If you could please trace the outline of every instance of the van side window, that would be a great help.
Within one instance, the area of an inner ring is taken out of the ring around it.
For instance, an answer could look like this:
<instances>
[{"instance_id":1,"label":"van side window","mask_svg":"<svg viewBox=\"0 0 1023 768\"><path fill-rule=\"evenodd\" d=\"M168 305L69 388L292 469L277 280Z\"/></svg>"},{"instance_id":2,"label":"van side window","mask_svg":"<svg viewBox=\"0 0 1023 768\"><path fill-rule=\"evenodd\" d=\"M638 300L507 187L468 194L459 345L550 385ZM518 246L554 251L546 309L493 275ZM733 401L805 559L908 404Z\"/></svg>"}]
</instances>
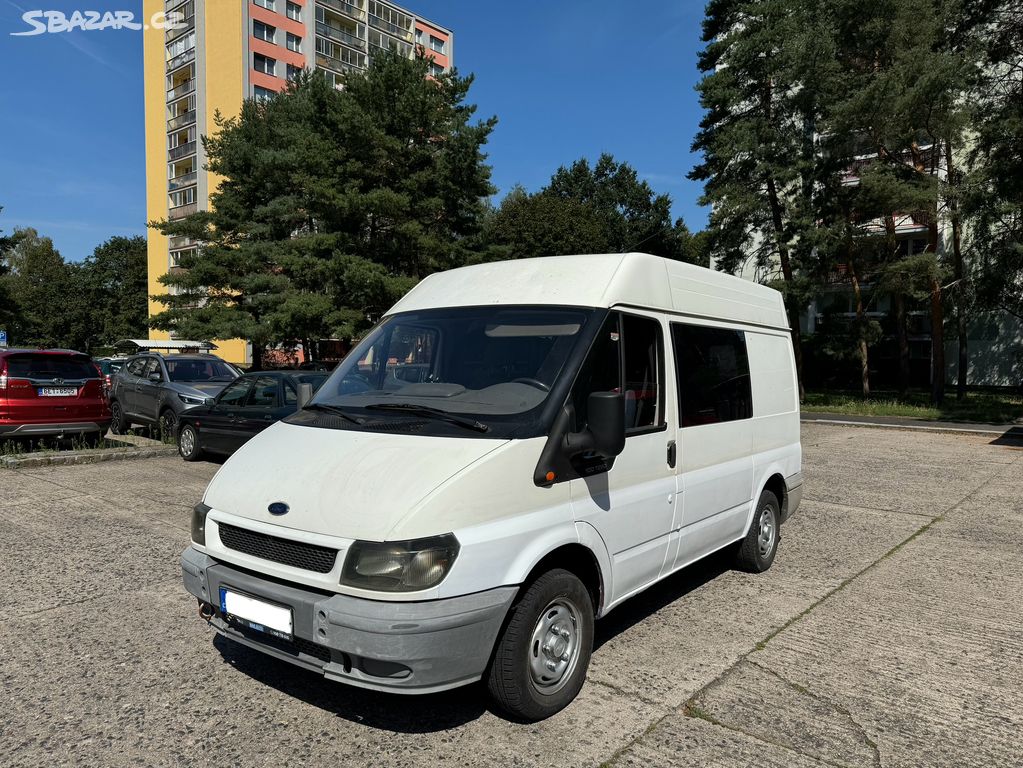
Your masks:
<instances>
[{"instance_id":1,"label":"van side window","mask_svg":"<svg viewBox=\"0 0 1023 768\"><path fill-rule=\"evenodd\" d=\"M649 318L625 314L622 318L625 412L626 429L640 429L663 423L663 418L659 411L662 350L660 322Z\"/></svg>"},{"instance_id":2,"label":"van side window","mask_svg":"<svg viewBox=\"0 0 1023 768\"><path fill-rule=\"evenodd\" d=\"M573 403L576 415L576 429L582 430L587 424L587 400L590 393L604 391L623 392L625 401L625 423L627 432L647 428L664 422L660 407L660 372L663 358L660 323L649 318L611 313L594 342L589 355L580 373L573 395Z\"/></svg>"},{"instance_id":3,"label":"van side window","mask_svg":"<svg viewBox=\"0 0 1023 768\"><path fill-rule=\"evenodd\" d=\"M752 418L752 402L749 367L745 335L742 331L672 323L672 332L680 399L680 424L685 427Z\"/></svg>"},{"instance_id":4,"label":"van side window","mask_svg":"<svg viewBox=\"0 0 1023 768\"><path fill-rule=\"evenodd\" d=\"M137 377L141 377L146 366L147 359L143 357L132 359L127 365L127 372L131 375Z\"/></svg>"}]
</instances>

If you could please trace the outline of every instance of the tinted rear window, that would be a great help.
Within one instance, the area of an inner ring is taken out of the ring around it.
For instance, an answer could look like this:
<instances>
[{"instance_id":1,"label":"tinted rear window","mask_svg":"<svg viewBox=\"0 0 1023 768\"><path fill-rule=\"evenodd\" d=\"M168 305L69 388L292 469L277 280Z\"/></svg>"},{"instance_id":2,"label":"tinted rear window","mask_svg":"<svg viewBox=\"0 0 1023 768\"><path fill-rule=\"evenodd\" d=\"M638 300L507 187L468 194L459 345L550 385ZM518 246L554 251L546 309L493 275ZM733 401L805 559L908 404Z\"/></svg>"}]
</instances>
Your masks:
<instances>
[{"instance_id":1,"label":"tinted rear window","mask_svg":"<svg viewBox=\"0 0 1023 768\"><path fill-rule=\"evenodd\" d=\"M18 355L7 358L7 373L10 378L24 378L47 379L59 378L66 379L84 379L99 378L99 372L88 358L54 355Z\"/></svg>"}]
</instances>

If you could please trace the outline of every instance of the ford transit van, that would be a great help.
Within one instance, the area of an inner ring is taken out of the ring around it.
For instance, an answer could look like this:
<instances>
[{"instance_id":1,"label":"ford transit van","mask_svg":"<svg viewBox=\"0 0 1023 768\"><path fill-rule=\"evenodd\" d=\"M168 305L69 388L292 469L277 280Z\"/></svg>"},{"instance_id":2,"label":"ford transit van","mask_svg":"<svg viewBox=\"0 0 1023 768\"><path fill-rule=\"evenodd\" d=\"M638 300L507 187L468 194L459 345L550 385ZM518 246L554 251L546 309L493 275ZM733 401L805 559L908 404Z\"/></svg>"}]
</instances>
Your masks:
<instances>
[{"instance_id":1,"label":"ford transit van","mask_svg":"<svg viewBox=\"0 0 1023 768\"><path fill-rule=\"evenodd\" d=\"M226 637L340 682L395 693L429 693L483 680L498 706L519 719L541 720L569 704L584 684L597 619L657 581L712 553L729 547L741 569L766 572L777 555L782 523L799 505L802 490L797 387L790 333L780 294L772 289L691 265L633 253L539 258L471 266L429 276L399 301L348 355L305 407L254 437L221 467L193 512L190 547L181 556L185 586L199 601L199 614Z\"/></svg>"}]
</instances>

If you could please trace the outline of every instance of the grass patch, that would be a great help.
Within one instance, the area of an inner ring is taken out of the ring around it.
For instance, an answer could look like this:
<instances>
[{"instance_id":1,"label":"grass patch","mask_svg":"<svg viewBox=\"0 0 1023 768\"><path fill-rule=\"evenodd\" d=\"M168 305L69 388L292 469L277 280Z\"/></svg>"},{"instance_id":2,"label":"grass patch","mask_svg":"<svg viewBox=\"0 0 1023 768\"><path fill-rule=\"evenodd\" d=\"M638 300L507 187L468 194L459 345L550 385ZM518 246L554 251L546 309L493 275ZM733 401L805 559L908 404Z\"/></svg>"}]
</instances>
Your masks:
<instances>
[{"instance_id":1,"label":"grass patch","mask_svg":"<svg viewBox=\"0 0 1023 768\"><path fill-rule=\"evenodd\" d=\"M944 404L940 407L931 406L929 392L909 392L901 396L894 392L877 392L867 399L857 392L843 391L822 392L806 392L802 408L803 412L823 412L847 415L904 417L932 421L955 421L1004 424L1023 419L1023 395L998 392L969 392L963 401L956 400L954 391L947 393Z\"/></svg>"},{"instance_id":2,"label":"grass patch","mask_svg":"<svg viewBox=\"0 0 1023 768\"><path fill-rule=\"evenodd\" d=\"M90 442L80 436L59 440L55 438L29 438L7 439L0 440L0 457L19 457L29 455L43 455L72 452L76 453L85 451L125 447L124 443L111 441L104 438L97 443Z\"/></svg>"}]
</instances>

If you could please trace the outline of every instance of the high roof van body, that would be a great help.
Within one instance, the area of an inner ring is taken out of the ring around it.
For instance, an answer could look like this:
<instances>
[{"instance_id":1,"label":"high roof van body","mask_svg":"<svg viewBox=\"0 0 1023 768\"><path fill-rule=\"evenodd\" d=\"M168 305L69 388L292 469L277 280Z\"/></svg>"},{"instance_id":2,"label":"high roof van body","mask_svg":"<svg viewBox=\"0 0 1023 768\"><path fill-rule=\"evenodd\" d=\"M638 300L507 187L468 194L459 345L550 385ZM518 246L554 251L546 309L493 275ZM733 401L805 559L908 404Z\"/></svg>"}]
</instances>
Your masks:
<instances>
[{"instance_id":1,"label":"high roof van body","mask_svg":"<svg viewBox=\"0 0 1023 768\"><path fill-rule=\"evenodd\" d=\"M802 492L797 385L790 334L781 295L772 289L691 265L635 253L540 258L478 265L430 275L399 301L347 356L306 406L245 444L217 473L192 517L192 544L182 556L185 587L200 601L200 613L223 635L341 682L378 690L421 694L484 680L497 704L520 719L544 718L568 704L582 687L592 645L594 620L662 578L720 549L731 548L739 568L764 572L776 557L782 523L798 506Z\"/></svg>"}]
</instances>

